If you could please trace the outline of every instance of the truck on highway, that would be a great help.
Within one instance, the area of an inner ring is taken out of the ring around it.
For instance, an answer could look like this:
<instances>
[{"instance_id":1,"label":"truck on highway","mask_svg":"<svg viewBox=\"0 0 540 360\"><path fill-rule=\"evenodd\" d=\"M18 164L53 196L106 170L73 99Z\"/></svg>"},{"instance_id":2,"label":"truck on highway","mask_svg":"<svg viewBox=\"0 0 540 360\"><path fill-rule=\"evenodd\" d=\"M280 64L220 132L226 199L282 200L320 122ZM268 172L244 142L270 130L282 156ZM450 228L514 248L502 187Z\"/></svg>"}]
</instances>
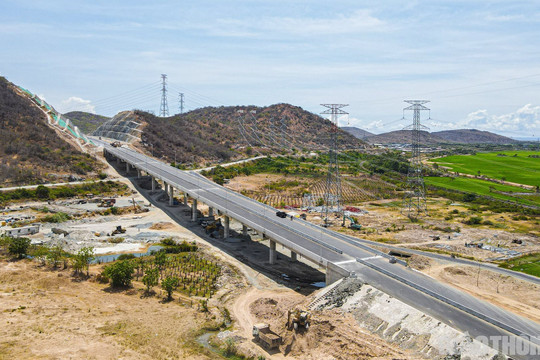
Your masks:
<instances>
[{"instance_id":1,"label":"truck on highway","mask_svg":"<svg viewBox=\"0 0 540 360\"><path fill-rule=\"evenodd\" d=\"M269 324L261 323L253 325L252 333L255 341L260 343L262 347L263 347L269 350L278 347L281 343L282 338L277 334L271 330Z\"/></svg>"}]
</instances>

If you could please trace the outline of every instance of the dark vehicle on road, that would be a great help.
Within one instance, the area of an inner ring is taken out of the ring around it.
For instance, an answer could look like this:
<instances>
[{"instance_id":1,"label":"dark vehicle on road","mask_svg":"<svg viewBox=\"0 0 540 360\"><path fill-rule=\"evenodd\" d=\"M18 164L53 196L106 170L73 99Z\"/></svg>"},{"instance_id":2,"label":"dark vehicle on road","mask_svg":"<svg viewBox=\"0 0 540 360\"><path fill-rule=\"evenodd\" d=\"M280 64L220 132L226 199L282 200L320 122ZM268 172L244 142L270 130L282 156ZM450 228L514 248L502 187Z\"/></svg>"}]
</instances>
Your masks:
<instances>
[{"instance_id":1,"label":"dark vehicle on road","mask_svg":"<svg viewBox=\"0 0 540 360\"><path fill-rule=\"evenodd\" d=\"M276 211L276 216L280 217L281 218L286 218L287 216L287 214L286 213L282 211L278 211L277 213Z\"/></svg>"}]
</instances>

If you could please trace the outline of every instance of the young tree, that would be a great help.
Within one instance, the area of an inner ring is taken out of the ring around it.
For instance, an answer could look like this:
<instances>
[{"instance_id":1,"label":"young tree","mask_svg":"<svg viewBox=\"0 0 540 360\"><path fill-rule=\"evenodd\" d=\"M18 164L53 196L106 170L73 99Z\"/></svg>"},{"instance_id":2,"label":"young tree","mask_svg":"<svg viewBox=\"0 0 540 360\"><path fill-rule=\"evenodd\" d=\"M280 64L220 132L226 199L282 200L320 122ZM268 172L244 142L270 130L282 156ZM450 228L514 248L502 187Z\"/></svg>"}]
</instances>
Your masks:
<instances>
[{"instance_id":1,"label":"young tree","mask_svg":"<svg viewBox=\"0 0 540 360\"><path fill-rule=\"evenodd\" d=\"M34 259L38 260L42 266L46 265L47 258L49 251L50 250L48 246L44 245L41 245L36 247L31 251L31 255L32 255Z\"/></svg>"},{"instance_id":2,"label":"young tree","mask_svg":"<svg viewBox=\"0 0 540 360\"><path fill-rule=\"evenodd\" d=\"M18 259L21 259L25 257L28 253L28 251L31 241L29 238L24 238L21 237L17 238L13 238L9 240L8 250L10 254L16 255Z\"/></svg>"},{"instance_id":3,"label":"young tree","mask_svg":"<svg viewBox=\"0 0 540 360\"><path fill-rule=\"evenodd\" d=\"M104 271L104 275L111 279L112 285L114 287L125 287L130 286L134 271L134 266L130 260L122 260L124 261L119 261L105 267Z\"/></svg>"},{"instance_id":4,"label":"young tree","mask_svg":"<svg viewBox=\"0 0 540 360\"><path fill-rule=\"evenodd\" d=\"M166 291L168 296L166 300L172 300L172 292L177 288L179 284L179 280L178 277L173 277L169 276L162 280L161 284L162 288Z\"/></svg>"},{"instance_id":5,"label":"young tree","mask_svg":"<svg viewBox=\"0 0 540 360\"><path fill-rule=\"evenodd\" d=\"M80 249L76 255L76 257L81 263L86 270L87 272L87 276L89 276L89 265L95 257L94 254L94 248L92 247L84 247Z\"/></svg>"},{"instance_id":6,"label":"young tree","mask_svg":"<svg viewBox=\"0 0 540 360\"><path fill-rule=\"evenodd\" d=\"M39 185L36 190L36 196L40 199L49 199L50 195L50 191L49 188L42 185Z\"/></svg>"},{"instance_id":7,"label":"young tree","mask_svg":"<svg viewBox=\"0 0 540 360\"><path fill-rule=\"evenodd\" d=\"M56 245L50 249L47 255L47 259L51 265L55 268L59 267L58 266L62 261L64 257L64 252L61 246L60 245Z\"/></svg>"},{"instance_id":8,"label":"young tree","mask_svg":"<svg viewBox=\"0 0 540 360\"><path fill-rule=\"evenodd\" d=\"M152 287L158 285L159 277L159 273L157 268L153 268L155 269L148 269L142 279L143 284L146 286L146 292L149 293Z\"/></svg>"}]
</instances>

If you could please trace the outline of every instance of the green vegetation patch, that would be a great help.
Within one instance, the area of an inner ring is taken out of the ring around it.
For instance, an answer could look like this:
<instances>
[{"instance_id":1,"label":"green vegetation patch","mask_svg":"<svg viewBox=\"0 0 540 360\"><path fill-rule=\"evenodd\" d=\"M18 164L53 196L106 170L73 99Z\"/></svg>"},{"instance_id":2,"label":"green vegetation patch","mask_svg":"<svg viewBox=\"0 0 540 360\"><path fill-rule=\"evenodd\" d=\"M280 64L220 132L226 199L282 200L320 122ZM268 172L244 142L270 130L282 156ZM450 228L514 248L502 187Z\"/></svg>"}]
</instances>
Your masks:
<instances>
[{"instance_id":1,"label":"green vegetation patch","mask_svg":"<svg viewBox=\"0 0 540 360\"><path fill-rule=\"evenodd\" d=\"M500 152L478 153L475 155L457 155L434 159L433 161L442 166L448 167L457 172L475 175L484 175L488 177L516 183L534 186L540 186L540 152L536 151L498 151Z\"/></svg>"},{"instance_id":2,"label":"green vegetation patch","mask_svg":"<svg viewBox=\"0 0 540 360\"><path fill-rule=\"evenodd\" d=\"M529 274L535 276L540 277L540 253L532 253L509 260L499 264L500 267L513 270L518 271Z\"/></svg>"},{"instance_id":3,"label":"green vegetation patch","mask_svg":"<svg viewBox=\"0 0 540 360\"><path fill-rule=\"evenodd\" d=\"M519 187L499 184L483 180L470 178L433 177L426 177L424 182L428 185L477 194L482 195L489 196L496 199L513 201L525 205L540 206L540 195L525 189ZM524 193L526 192L532 195L508 195L511 193ZM508 193L507 195L500 192Z\"/></svg>"},{"instance_id":4,"label":"green vegetation patch","mask_svg":"<svg viewBox=\"0 0 540 360\"><path fill-rule=\"evenodd\" d=\"M83 184L75 185L52 187L38 186L38 188L34 190L28 189L20 189L9 191L0 192L0 205L11 201L26 200L44 200L66 198L70 198L80 196L84 196L88 194L95 194L100 196L117 194L125 192L128 189L126 185L119 182L111 181L107 181L105 182L92 182Z\"/></svg>"}]
</instances>

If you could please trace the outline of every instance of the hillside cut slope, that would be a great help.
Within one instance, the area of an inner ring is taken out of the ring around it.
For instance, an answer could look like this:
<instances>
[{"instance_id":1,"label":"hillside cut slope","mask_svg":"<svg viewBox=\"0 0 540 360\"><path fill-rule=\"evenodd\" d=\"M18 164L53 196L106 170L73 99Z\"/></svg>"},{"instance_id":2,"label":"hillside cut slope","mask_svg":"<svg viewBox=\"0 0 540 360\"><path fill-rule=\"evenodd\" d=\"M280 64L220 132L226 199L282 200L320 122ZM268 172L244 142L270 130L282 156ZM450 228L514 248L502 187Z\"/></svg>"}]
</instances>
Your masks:
<instances>
[{"instance_id":1,"label":"hillside cut slope","mask_svg":"<svg viewBox=\"0 0 540 360\"><path fill-rule=\"evenodd\" d=\"M82 132L86 134L90 134L94 131L101 125L110 119L108 117L81 111L73 111L65 114L64 113L65 117L70 119Z\"/></svg>"},{"instance_id":2,"label":"hillside cut slope","mask_svg":"<svg viewBox=\"0 0 540 360\"><path fill-rule=\"evenodd\" d=\"M101 168L100 164L91 156L80 151L72 144L60 137L53 128L48 125L47 117L32 101L18 93L15 86L4 78L0 76L0 185L6 186L62 180L73 174L88 176L93 174Z\"/></svg>"}]
</instances>

